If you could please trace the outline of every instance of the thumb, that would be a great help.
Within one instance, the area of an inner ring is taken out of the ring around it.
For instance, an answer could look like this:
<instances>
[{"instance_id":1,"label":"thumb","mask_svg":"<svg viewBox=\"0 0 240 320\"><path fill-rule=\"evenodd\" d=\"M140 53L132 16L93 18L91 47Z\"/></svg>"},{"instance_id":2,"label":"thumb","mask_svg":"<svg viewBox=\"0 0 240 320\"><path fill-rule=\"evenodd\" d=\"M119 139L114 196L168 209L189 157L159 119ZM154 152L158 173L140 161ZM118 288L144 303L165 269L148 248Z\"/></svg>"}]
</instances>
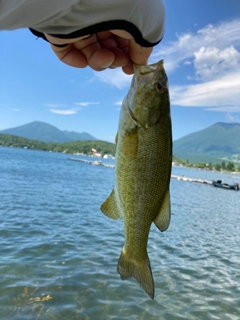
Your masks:
<instances>
[{"instance_id":1,"label":"thumb","mask_svg":"<svg viewBox=\"0 0 240 320\"><path fill-rule=\"evenodd\" d=\"M153 49L152 47L142 47L133 40L135 39L130 39L129 42L129 55L132 61L137 64L142 65L143 65L147 64L148 60L149 57Z\"/></svg>"}]
</instances>

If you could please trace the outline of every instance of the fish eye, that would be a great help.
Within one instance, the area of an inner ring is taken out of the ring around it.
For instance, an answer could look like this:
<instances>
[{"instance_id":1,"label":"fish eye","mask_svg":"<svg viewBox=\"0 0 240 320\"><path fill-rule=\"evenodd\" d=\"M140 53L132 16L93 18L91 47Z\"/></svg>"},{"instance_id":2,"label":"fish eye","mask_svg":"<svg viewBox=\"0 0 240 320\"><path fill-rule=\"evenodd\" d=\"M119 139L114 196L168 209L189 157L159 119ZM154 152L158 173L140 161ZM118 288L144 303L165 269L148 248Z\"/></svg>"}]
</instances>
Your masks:
<instances>
[{"instance_id":1,"label":"fish eye","mask_svg":"<svg viewBox=\"0 0 240 320\"><path fill-rule=\"evenodd\" d=\"M165 89L163 85L159 82L155 84L156 90L160 93L164 92Z\"/></svg>"}]
</instances>

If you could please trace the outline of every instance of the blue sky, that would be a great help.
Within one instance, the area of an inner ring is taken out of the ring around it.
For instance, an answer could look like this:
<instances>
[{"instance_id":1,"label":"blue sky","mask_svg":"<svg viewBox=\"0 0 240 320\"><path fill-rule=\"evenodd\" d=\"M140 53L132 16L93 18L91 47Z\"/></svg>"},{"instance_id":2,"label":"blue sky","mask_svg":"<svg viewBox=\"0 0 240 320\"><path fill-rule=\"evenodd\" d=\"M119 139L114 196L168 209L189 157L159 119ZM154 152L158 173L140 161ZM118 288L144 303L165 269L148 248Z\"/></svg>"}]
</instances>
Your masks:
<instances>
[{"instance_id":1,"label":"blue sky","mask_svg":"<svg viewBox=\"0 0 240 320\"><path fill-rule=\"evenodd\" d=\"M153 63L163 58L165 62L165 68L169 77L173 131L174 140L192 132L203 129L219 121L228 122L240 122L240 0L235 0L170 0L165 1L167 16L165 36L161 43L155 47L149 63ZM65 65L58 60L52 52L48 44L41 39L37 40L28 30L0 31L0 130L25 124L37 120L46 122L55 126L62 130L67 130L81 132L85 131L100 139L113 142L117 129L120 105L130 86L131 76L127 76L119 69L96 72L89 68L83 69L76 69Z\"/></svg>"}]
</instances>

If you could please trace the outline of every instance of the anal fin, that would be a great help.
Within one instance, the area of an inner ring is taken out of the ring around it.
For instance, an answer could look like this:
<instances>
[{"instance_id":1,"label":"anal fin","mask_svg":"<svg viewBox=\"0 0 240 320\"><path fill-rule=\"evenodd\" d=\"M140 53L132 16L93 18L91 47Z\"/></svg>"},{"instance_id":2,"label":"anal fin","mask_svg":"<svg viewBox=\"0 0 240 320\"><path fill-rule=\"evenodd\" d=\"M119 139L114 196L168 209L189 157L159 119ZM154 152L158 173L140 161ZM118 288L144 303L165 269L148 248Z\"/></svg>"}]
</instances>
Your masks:
<instances>
[{"instance_id":1,"label":"anal fin","mask_svg":"<svg viewBox=\"0 0 240 320\"><path fill-rule=\"evenodd\" d=\"M154 222L156 226L160 231L164 231L167 230L170 223L171 215L170 195L169 189L168 189L165 194L160 210L157 216L154 220Z\"/></svg>"}]
</instances>

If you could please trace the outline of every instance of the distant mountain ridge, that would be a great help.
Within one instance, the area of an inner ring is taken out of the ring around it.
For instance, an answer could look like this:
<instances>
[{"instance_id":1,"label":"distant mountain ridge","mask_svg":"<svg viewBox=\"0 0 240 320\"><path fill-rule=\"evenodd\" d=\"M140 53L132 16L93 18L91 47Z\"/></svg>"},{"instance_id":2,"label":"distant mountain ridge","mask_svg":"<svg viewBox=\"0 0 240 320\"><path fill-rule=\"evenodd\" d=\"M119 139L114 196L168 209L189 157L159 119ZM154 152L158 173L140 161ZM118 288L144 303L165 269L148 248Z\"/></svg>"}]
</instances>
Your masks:
<instances>
[{"instance_id":1,"label":"distant mountain ridge","mask_svg":"<svg viewBox=\"0 0 240 320\"><path fill-rule=\"evenodd\" d=\"M212 162L227 161L240 162L240 123L227 123L219 122L205 129L187 135L173 142L173 155L181 159L190 161L191 162ZM57 142L62 143L83 140L97 140L96 138L85 132L80 133L72 131L62 131L50 124L39 121L35 121L25 125L0 131L0 133L13 135L29 139L45 142Z\"/></svg>"},{"instance_id":2,"label":"distant mountain ridge","mask_svg":"<svg viewBox=\"0 0 240 320\"><path fill-rule=\"evenodd\" d=\"M219 122L203 130L189 134L173 142L173 153L176 157L194 162L199 161L207 161L222 160L240 162L240 123L227 123Z\"/></svg>"},{"instance_id":3,"label":"distant mountain ridge","mask_svg":"<svg viewBox=\"0 0 240 320\"><path fill-rule=\"evenodd\" d=\"M37 140L44 142L61 142L59 143L81 140L98 140L88 133L84 132L80 133L72 131L65 131L67 130L62 131L56 127L47 123L39 121L35 121L21 126L0 131L0 133L13 135L23 137L28 139Z\"/></svg>"}]
</instances>

